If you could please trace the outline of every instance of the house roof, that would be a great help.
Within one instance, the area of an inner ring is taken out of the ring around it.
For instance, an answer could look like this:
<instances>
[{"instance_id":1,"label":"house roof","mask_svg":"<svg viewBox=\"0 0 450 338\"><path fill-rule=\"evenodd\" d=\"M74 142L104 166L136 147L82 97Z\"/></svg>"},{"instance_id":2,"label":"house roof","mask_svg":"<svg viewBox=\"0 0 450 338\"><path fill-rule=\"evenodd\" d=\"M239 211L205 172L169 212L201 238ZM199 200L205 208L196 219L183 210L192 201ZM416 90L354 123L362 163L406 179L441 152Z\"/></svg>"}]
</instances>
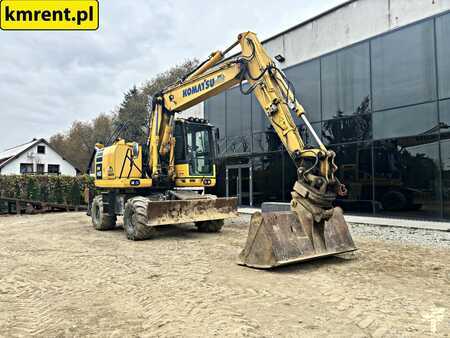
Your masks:
<instances>
[{"instance_id":1,"label":"house roof","mask_svg":"<svg viewBox=\"0 0 450 338\"><path fill-rule=\"evenodd\" d=\"M1 152L0 153L0 169L21 155L35 146L40 143L44 143L45 144L59 154L59 152L52 147L43 137L39 139L34 139L27 143L19 145L15 147L7 149ZM80 170L75 167L72 163L60 155L63 159L73 166L78 172Z\"/></svg>"}]
</instances>

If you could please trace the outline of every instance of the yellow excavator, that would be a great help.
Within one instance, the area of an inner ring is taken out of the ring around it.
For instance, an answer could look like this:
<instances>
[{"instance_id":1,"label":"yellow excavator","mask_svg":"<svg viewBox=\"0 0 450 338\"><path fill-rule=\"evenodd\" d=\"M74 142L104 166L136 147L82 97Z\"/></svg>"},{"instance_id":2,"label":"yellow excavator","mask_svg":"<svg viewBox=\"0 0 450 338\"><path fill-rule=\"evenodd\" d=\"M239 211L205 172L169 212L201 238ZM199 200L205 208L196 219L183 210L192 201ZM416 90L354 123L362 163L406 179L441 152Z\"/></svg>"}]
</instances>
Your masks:
<instances>
[{"instance_id":1,"label":"yellow excavator","mask_svg":"<svg viewBox=\"0 0 450 338\"><path fill-rule=\"evenodd\" d=\"M292 192L291 211L259 213L254 214L251 219L246 244L239 257L239 264L257 268L268 268L330 255L356 250L341 209L333 206L336 194L345 195L345 188L336 177L335 152L326 149L307 119L304 108L297 100L293 86L267 53L254 33L246 32L239 35L237 41L222 52L217 51L190 73L152 98L149 110L149 125L147 142L143 145L118 139L110 146L96 145L94 162L96 187L101 189L102 194L93 198L90 209L93 225L98 231L114 228L117 215L124 215L124 229L128 238L132 240L150 239L159 225L193 222L200 231L219 232L225 219L237 215L237 198L220 198L199 192L194 189L214 186L216 182L216 169L214 163L214 136L213 127L203 119L177 119L175 115L238 84L243 95L254 93L279 138L297 167L298 177ZM305 145L290 113L295 114L302 120L317 143L318 148L310 148ZM242 51L236 57L226 58L226 54L239 45Z\"/></svg>"}]
</instances>

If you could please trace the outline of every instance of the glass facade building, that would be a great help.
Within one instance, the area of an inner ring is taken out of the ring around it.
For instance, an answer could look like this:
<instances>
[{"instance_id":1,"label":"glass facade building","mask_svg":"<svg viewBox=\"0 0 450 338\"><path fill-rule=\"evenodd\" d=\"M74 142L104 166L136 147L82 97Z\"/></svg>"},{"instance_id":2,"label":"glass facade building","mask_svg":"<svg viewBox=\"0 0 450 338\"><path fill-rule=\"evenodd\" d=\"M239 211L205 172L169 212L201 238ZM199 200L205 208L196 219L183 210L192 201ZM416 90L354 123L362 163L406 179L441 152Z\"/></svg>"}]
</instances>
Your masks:
<instances>
[{"instance_id":1,"label":"glass facade building","mask_svg":"<svg viewBox=\"0 0 450 338\"><path fill-rule=\"evenodd\" d=\"M444 13L358 43L297 65L284 69L285 73L296 89L296 95L305 108L314 128L328 147L337 153L338 175L349 191L348 196L335 202L348 212L430 219L450 219L450 13ZM257 205L264 201L289 201L291 189L296 178L295 168L270 126L255 97L241 95L239 88L234 88L205 102L205 117L220 130L217 191L219 195L239 195L241 205ZM294 118L306 142L315 145L299 119Z\"/></svg>"}]
</instances>

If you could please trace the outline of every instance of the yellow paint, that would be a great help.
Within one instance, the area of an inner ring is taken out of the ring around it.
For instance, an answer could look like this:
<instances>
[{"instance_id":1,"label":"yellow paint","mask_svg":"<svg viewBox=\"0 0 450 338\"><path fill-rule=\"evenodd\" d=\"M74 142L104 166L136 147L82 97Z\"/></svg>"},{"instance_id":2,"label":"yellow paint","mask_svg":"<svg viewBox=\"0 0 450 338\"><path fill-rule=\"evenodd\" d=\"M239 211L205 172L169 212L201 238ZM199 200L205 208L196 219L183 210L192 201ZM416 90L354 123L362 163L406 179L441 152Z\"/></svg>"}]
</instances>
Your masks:
<instances>
[{"instance_id":1,"label":"yellow paint","mask_svg":"<svg viewBox=\"0 0 450 338\"><path fill-rule=\"evenodd\" d=\"M139 145L139 153L137 157L134 158L132 153L133 143L127 143L122 139L111 146L103 148L102 175L104 180L119 180L122 178L141 178L142 174L137 168L142 169L142 147ZM128 157L133 157L134 165L132 167L131 161L125 157L128 153ZM122 177L120 175L122 171Z\"/></svg>"},{"instance_id":2,"label":"yellow paint","mask_svg":"<svg viewBox=\"0 0 450 338\"><path fill-rule=\"evenodd\" d=\"M97 30L99 26L99 3L95 0L67 0L63 1L47 0L19 1L17 0L3 0L0 4L0 27L4 30Z\"/></svg>"},{"instance_id":3,"label":"yellow paint","mask_svg":"<svg viewBox=\"0 0 450 338\"><path fill-rule=\"evenodd\" d=\"M118 189L133 188L148 188L152 186L152 180L150 179L128 179L124 178L122 179L108 180L102 179L104 180L95 180L95 186L101 188L114 188ZM139 185L133 185L132 186L131 181L136 181L138 180L139 181Z\"/></svg>"}]
</instances>

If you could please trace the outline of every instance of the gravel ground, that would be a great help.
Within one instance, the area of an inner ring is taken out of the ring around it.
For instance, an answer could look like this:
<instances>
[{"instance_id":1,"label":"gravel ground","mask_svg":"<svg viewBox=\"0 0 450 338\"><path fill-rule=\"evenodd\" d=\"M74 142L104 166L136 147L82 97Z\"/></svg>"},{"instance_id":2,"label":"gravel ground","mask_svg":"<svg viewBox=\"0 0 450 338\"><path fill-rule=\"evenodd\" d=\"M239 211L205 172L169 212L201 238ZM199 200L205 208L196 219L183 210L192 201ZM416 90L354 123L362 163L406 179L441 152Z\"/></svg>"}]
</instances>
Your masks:
<instances>
[{"instance_id":1,"label":"gravel ground","mask_svg":"<svg viewBox=\"0 0 450 338\"><path fill-rule=\"evenodd\" d=\"M350 223L349 225L353 236L377 240L393 242L402 244L417 245L441 248L450 248L450 232L416 229L412 229L396 227L375 225L371 224L364 224ZM242 216L232 221L236 223L249 223L251 216L246 214L240 214Z\"/></svg>"},{"instance_id":2,"label":"gravel ground","mask_svg":"<svg viewBox=\"0 0 450 338\"><path fill-rule=\"evenodd\" d=\"M93 229L89 218L82 213L56 213L52 214L0 217L0 337L239 337L418 337L450 337L450 250L440 240L449 234L438 232L421 236L422 231L354 225L352 230L358 251L267 271L245 268L236 264L237 257L246 240L249 216L244 216L226 223L221 233L199 234L192 224L161 228L153 240L135 242L127 240L120 226L115 230L99 232Z\"/></svg>"},{"instance_id":3,"label":"gravel ground","mask_svg":"<svg viewBox=\"0 0 450 338\"><path fill-rule=\"evenodd\" d=\"M380 226L367 224L357 224L351 223L351 231L354 236L359 236L371 239L394 242L404 244L408 244L444 248L450 248L450 232L416 229L410 229L395 227Z\"/></svg>"}]
</instances>

